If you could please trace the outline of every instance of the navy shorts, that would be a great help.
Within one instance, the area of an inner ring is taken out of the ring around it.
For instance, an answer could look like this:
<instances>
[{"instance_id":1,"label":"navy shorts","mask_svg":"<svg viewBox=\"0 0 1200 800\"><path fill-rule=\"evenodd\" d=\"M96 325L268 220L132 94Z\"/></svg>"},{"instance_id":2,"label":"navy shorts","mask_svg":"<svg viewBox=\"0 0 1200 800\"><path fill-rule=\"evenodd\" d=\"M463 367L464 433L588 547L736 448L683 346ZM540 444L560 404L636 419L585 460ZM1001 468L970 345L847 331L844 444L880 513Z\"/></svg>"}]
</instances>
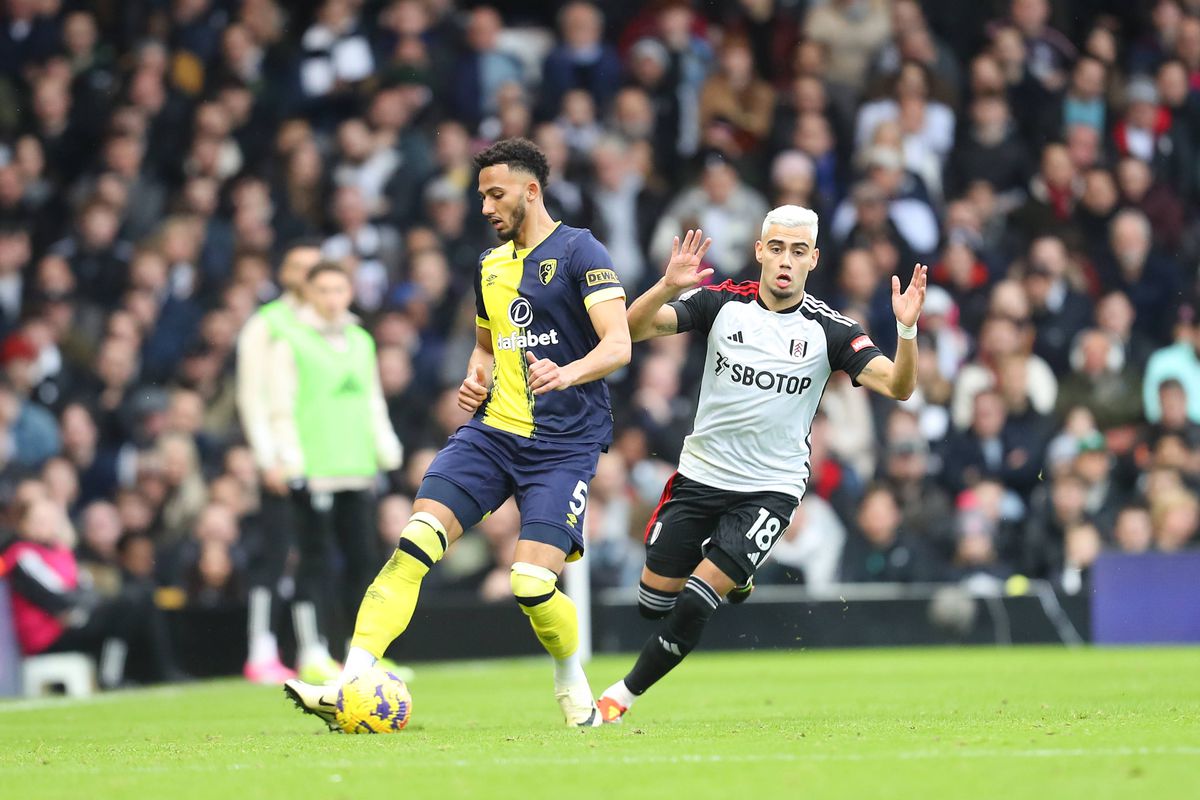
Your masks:
<instances>
[{"instance_id":1,"label":"navy shorts","mask_svg":"<svg viewBox=\"0 0 1200 800\"><path fill-rule=\"evenodd\" d=\"M564 443L526 438L479 424L468 424L458 429L435 458L427 471L417 496L439 502L451 509L464 529L472 527L514 495L521 518L520 538L546 543L561 548L571 561L582 555L584 548L583 526L589 482L594 475L602 445L597 443Z\"/></svg>"}]
</instances>

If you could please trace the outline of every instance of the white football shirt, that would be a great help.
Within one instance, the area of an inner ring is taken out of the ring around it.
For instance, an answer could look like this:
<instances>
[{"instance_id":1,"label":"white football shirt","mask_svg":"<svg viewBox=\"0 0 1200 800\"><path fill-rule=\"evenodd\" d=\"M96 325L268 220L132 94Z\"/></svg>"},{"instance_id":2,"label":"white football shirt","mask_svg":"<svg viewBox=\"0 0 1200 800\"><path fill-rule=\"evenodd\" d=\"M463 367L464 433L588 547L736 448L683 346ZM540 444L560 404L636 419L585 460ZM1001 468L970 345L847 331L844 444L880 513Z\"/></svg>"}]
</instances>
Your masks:
<instances>
[{"instance_id":1,"label":"white football shirt","mask_svg":"<svg viewBox=\"0 0 1200 800\"><path fill-rule=\"evenodd\" d=\"M670 304L677 312L679 333L693 330L707 334L707 354L693 433L685 438L678 471L688 478L719 489L743 492L774 491L802 499L808 482L811 425L832 370L845 370L854 380L870 360L882 354L859 324L808 294L797 305L776 313L767 309L758 297L759 282L726 283L695 289Z\"/></svg>"}]
</instances>

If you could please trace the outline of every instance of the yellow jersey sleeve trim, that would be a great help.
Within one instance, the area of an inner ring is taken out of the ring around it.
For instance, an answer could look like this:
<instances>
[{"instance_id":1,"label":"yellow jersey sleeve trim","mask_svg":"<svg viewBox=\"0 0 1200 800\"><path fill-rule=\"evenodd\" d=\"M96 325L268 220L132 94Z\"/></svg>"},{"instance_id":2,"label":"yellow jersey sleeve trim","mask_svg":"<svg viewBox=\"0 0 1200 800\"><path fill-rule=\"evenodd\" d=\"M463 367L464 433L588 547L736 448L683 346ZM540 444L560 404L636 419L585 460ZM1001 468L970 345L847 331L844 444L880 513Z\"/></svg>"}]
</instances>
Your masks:
<instances>
[{"instance_id":1,"label":"yellow jersey sleeve trim","mask_svg":"<svg viewBox=\"0 0 1200 800\"><path fill-rule=\"evenodd\" d=\"M491 328L490 320L483 318L479 316L476 316L476 325L490 330Z\"/></svg>"},{"instance_id":2,"label":"yellow jersey sleeve trim","mask_svg":"<svg viewBox=\"0 0 1200 800\"><path fill-rule=\"evenodd\" d=\"M606 289L600 290L589 295L584 298L585 309L589 310L598 303L614 299L624 299L627 295L622 287L613 287Z\"/></svg>"}]
</instances>

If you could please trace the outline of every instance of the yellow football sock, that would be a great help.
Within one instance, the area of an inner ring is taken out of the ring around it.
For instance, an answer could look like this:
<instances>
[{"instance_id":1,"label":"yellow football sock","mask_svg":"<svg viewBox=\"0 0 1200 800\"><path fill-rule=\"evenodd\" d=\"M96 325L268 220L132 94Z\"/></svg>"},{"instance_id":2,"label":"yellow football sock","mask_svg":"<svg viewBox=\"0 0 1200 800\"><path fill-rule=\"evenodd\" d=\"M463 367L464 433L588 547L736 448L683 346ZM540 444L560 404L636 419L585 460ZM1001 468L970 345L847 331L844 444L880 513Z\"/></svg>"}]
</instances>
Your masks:
<instances>
[{"instance_id":1,"label":"yellow football sock","mask_svg":"<svg viewBox=\"0 0 1200 800\"><path fill-rule=\"evenodd\" d=\"M399 545L367 590L359 607L351 647L360 647L380 659L390 643L405 631L410 622L417 603L421 582L432 566L444 556L447 545L446 533L440 522L432 515L425 512L414 513L403 531Z\"/></svg>"},{"instance_id":2,"label":"yellow football sock","mask_svg":"<svg viewBox=\"0 0 1200 800\"><path fill-rule=\"evenodd\" d=\"M514 596L523 611L529 618L536 636L548 652L556 659L565 659L575 654L579 644L579 628L576 607L570 598L556 588L555 582L557 577L553 571L539 566L523 562L517 562L512 565L511 584Z\"/></svg>"}]
</instances>

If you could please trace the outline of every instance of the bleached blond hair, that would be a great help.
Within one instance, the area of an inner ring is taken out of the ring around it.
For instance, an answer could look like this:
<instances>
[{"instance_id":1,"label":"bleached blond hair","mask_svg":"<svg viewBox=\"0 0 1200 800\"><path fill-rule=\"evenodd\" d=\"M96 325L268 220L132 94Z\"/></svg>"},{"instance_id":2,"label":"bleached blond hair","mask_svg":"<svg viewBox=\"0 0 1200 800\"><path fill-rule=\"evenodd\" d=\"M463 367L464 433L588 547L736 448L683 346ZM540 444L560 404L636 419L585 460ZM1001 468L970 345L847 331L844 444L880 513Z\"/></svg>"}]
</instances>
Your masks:
<instances>
[{"instance_id":1,"label":"bleached blond hair","mask_svg":"<svg viewBox=\"0 0 1200 800\"><path fill-rule=\"evenodd\" d=\"M811 227L813 240L817 238L819 222L818 214L813 210L795 205L784 205L772 209L765 217L761 229L760 238L765 239L768 230L771 225L778 225L782 227Z\"/></svg>"}]
</instances>

